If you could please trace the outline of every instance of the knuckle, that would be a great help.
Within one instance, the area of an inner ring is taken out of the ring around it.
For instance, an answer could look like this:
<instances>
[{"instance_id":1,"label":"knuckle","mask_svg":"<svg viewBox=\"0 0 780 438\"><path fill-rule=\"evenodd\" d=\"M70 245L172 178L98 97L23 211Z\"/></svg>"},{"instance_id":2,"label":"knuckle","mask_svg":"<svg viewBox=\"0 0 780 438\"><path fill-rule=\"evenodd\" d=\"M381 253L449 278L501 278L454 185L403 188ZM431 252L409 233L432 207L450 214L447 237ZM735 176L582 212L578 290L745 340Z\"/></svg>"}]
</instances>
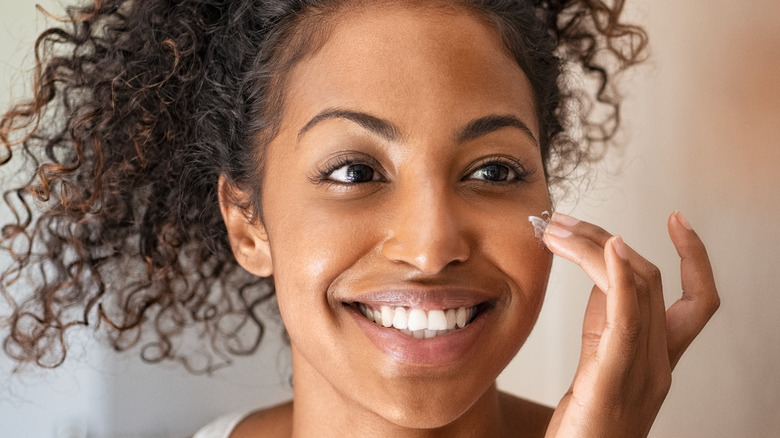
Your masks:
<instances>
[{"instance_id":1,"label":"knuckle","mask_svg":"<svg viewBox=\"0 0 780 438\"><path fill-rule=\"evenodd\" d=\"M594 226L594 234L601 240L605 241L612 237L613 235L602 228L598 226Z\"/></svg>"},{"instance_id":2,"label":"knuckle","mask_svg":"<svg viewBox=\"0 0 780 438\"><path fill-rule=\"evenodd\" d=\"M653 284L662 284L662 274L659 268L653 264L649 264L644 267L644 275L647 279L648 283Z\"/></svg>"},{"instance_id":3,"label":"knuckle","mask_svg":"<svg viewBox=\"0 0 780 438\"><path fill-rule=\"evenodd\" d=\"M635 346L638 344L641 332L642 332L641 327L642 328L640 321L636 320L631 320L623 324L620 330L621 335L625 343L630 346Z\"/></svg>"},{"instance_id":4,"label":"knuckle","mask_svg":"<svg viewBox=\"0 0 780 438\"><path fill-rule=\"evenodd\" d=\"M709 316L711 316L715 314L720 307L721 303L721 300L719 295L715 292L712 297L708 302L707 304L707 308Z\"/></svg>"},{"instance_id":5,"label":"knuckle","mask_svg":"<svg viewBox=\"0 0 780 438\"><path fill-rule=\"evenodd\" d=\"M649 296L650 285L647 281L640 276L635 276L634 281L637 293L640 298L643 298Z\"/></svg>"}]
</instances>

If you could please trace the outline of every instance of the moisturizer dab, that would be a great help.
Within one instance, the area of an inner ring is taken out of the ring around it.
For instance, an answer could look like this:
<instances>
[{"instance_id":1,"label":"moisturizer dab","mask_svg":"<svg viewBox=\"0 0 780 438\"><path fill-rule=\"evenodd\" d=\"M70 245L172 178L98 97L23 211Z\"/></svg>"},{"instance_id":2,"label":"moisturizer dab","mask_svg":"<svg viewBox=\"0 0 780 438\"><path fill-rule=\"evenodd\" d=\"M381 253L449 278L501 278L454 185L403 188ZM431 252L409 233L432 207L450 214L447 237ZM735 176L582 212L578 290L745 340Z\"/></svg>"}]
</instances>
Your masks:
<instances>
[{"instance_id":1,"label":"moisturizer dab","mask_svg":"<svg viewBox=\"0 0 780 438\"><path fill-rule=\"evenodd\" d=\"M537 216L529 216L528 220L532 225L534 229L534 233L535 237L541 241L543 241L544 232L550 220L550 214L547 210L541 213L541 217Z\"/></svg>"}]
</instances>

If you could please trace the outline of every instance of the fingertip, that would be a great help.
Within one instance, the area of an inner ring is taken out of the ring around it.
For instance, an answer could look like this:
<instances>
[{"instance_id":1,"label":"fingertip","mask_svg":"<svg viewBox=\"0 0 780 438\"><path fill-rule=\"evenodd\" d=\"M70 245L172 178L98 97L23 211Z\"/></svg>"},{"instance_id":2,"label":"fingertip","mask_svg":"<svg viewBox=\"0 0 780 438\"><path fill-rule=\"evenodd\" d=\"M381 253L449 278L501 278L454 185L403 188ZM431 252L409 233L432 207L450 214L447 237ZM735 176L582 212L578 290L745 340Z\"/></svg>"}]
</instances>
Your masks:
<instances>
[{"instance_id":1,"label":"fingertip","mask_svg":"<svg viewBox=\"0 0 780 438\"><path fill-rule=\"evenodd\" d=\"M693 228L687 217L679 211L675 211L669 216L668 227L668 231L674 245L680 255L688 254L692 251L699 251L704 249L704 245L698 234Z\"/></svg>"},{"instance_id":2,"label":"fingertip","mask_svg":"<svg viewBox=\"0 0 780 438\"><path fill-rule=\"evenodd\" d=\"M670 216L670 224L672 220L678 225L686 230L690 231L694 231L692 226L690 222L684 214L678 210L675 210Z\"/></svg>"},{"instance_id":3,"label":"fingertip","mask_svg":"<svg viewBox=\"0 0 780 438\"><path fill-rule=\"evenodd\" d=\"M686 229L693 232L693 228L686 216L681 212L680 211L676 211L675 213L675 217L678 222Z\"/></svg>"},{"instance_id":4,"label":"fingertip","mask_svg":"<svg viewBox=\"0 0 780 438\"><path fill-rule=\"evenodd\" d=\"M633 277L632 271L630 267L629 254L629 249L620 235L615 235L608 240L605 249L605 261L608 267L608 274L611 285L626 285L630 284Z\"/></svg>"},{"instance_id":5,"label":"fingertip","mask_svg":"<svg viewBox=\"0 0 780 438\"><path fill-rule=\"evenodd\" d=\"M617 256L622 259L626 261L629 259L629 254L627 246L620 235L616 235L609 239L612 246Z\"/></svg>"}]
</instances>

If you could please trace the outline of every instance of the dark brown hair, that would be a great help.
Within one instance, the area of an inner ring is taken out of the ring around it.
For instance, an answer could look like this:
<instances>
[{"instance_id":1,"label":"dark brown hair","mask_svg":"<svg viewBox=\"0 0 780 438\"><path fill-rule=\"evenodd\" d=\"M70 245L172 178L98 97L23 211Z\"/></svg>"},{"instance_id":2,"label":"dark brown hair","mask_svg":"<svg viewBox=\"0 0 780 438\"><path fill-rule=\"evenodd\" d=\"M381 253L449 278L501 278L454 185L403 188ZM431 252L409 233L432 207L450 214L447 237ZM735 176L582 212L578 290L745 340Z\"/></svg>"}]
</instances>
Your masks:
<instances>
[{"instance_id":1,"label":"dark brown hair","mask_svg":"<svg viewBox=\"0 0 780 438\"><path fill-rule=\"evenodd\" d=\"M179 360L192 371L208 371L231 361L231 356L255 352L264 332L260 309L274 300L272 280L250 276L234 261L218 206L217 183L219 176L256 194L247 207L249 216L259 217L263 148L274 136L283 103L283 83L289 68L327 38L329 20L345 8L369 6L370 0L95 0L92 5L70 8L62 26L46 30L37 39L35 83L32 100L15 105L0 121L0 164L20 163L14 177L25 178L10 189L4 184L4 204L14 218L2 227L0 246L12 259L0 275L0 291L12 310L0 325L8 329L2 347L15 361L54 368L66 358L66 335L72 327L89 326L99 330L118 351L142 344L141 355L146 361ZM579 165L599 159L619 127L619 97L614 90L614 76L642 59L647 39L642 29L620 22L624 1L576 0L559 1L461 0L453 3L479 15L496 30L532 83L540 123L542 151L546 174L551 184L567 178ZM184 331L194 331L203 342L193 352L181 346ZM581 69L586 79L581 87L571 87L566 71ZM206 362L194 362L202 354Z\"/></svg>"}]
</instances>

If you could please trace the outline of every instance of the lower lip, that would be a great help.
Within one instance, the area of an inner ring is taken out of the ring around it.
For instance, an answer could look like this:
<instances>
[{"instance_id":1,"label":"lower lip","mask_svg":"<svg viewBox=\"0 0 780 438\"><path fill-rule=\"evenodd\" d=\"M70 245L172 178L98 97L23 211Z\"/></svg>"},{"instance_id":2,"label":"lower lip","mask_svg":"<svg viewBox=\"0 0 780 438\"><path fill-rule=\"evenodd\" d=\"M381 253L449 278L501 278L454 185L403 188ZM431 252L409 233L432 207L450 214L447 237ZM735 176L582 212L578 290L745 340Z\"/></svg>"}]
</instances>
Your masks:
<instances>
[{"instance_id":1,"label":"lower lip","mask_svg":"<svg viewBox=\"0 0 780 438\"><path fill-rule=\"evenodd\" d=\"M451 333L428 339L419 339L402 333L396 329L384 327L368 320L355 307L349 307L350 313L369 340L382 352L396 361L410 364L436 366L448 364L462 359L477 341L487 321L489 310L482 312L468 325Z\"/></svg>"}]
</instances>

